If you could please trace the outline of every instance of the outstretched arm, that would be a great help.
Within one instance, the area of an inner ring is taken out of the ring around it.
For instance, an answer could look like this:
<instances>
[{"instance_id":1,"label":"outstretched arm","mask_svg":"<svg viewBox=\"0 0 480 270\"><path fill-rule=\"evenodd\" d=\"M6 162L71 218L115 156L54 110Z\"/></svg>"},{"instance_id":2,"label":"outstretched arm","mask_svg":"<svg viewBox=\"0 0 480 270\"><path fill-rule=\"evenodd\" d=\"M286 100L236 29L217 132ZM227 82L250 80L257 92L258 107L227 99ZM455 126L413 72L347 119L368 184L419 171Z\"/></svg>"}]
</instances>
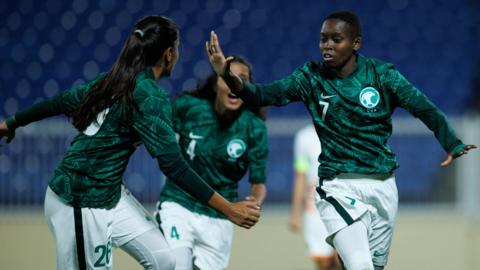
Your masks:
<instances>
[{"instance_id":1,"label":"outstretched arm","mask_svg":"<svg viewBox=\"0 0 480 270\"><path fill-rule=\"evenodd\" d=\"M6 119L5 123L10 132L19 127L24 126L30 123L38 121L48 117L64 114L68 114L75 110L87 94L89 90L98 80L104 76L104 74L100 74L96 79L67 90L49 99L36 103L29 107L16 113L12 116ZM4 129L2 132L6 132ZM6 135L0 135L1 137Z\"/></svg>"},{"instance_id":2,"label":"outstretched arm","mask_svg":"<svg viewBox=\"0 0 480 270\"><path fill-rule=\"evenodd\" d=\"M8 118L3 122L0 122L0 141L3 137L7 137L7 143L11 142L15 136L15 130L19 127L24 126L30 123L38 121L48 117L63 114L67 114L75 109L85 96L88 90L97 80L89 82L68 90L47 100L41 101L23 110L19 111L12 116Z\"/></svg>"},{"instance_id":3,"label":"outstretched arm","mask_svg":"<svg viewBox=\"0 0 480 270\"><path fill-rule=\"evenodd\" d=\"M440 165L444 167L448 166L454 159L466 154L477 146L472 144L468 145L464 144L456 135L452 127L444 113L437 108L431 101L396 70L392 68L385 75L385 80L389 88L391 88L397 99L399 105L407 110L414 116L420 119L429 129L433 131L435 136L443 148L447 153L447 157Z\"/></svg>"}]
</instances>

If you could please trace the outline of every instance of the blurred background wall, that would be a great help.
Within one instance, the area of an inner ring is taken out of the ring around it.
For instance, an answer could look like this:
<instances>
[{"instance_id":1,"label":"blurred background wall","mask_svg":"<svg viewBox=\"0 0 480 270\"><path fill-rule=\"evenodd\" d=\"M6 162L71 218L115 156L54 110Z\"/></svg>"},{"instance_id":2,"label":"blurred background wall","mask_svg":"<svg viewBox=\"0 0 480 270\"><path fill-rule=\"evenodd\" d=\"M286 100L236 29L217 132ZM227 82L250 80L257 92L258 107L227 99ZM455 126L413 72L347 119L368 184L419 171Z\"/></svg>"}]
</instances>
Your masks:
<instances>
[{"instance_id":1,"label":"blurred background wall","mask_svg":"<svg viewBox=\"0 0 480 270\"><path fill-rule=\"evenodd\" d=\"M321 60L318 45L322 19L332 11L347 9L358 14L362 22L363 54L394 63L396 67L450 117L459 135L467 143L480 144L479 120L480 102L480 0L439 0L333 1L205 0L163 0L159 1L131 0L122 1L106 0L40 1L0 1L0 120L37 101L51 97L71 87L92 79L100 72L107 70L116 58L126 37L131 34L134 22L146 15L161 14L173 18L181 30L180 59L170 79L162 79L160 83L171 97L183 90L191 88L212 72L203 48L211 29L218 33L225 54L244 55L253 65L255 82L269 82L287 75L308 60ZM401 166L396 172L401 209L424 207L453 211L455 219L475 220L478 216L480 186L479 155L475 152L446 169L440 169L439 164L446 155L429 130L419 121L401 109L395 113L394 133L389 143L396 153ZM13 144L0 148L0 214L5 215L33 209L41 209L46 186L56 164L62 157L75 133L65 117L57 117L20 129ZM302 103L279 108L269 108L268 124L270 147L267 206L284 206L289 202L292 183L292 145L294 132L310 122ZM132 158L125 177L126 184L144 204L154 205L164 180L155 163L141 147ZM240 195L248 193L249 185L241 183Z\"/></svg>"}]
</instances>

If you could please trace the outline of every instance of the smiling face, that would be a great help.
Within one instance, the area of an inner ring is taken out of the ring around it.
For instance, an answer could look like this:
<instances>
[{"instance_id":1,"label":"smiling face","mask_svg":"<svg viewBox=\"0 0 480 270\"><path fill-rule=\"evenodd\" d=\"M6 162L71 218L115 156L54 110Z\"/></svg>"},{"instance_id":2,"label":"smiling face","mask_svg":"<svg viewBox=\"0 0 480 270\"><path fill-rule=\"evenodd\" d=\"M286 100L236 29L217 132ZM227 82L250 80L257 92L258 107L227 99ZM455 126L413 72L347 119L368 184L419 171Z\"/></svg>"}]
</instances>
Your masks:
<instances>
[{"instance_id":1,"label":"smiling face","mask_svg":"<svg viewBox=\"0 0 480 270\"><path fill-rule=\"evenodd\" d=\"M352 72L356 65L354 52L358 51L361 45L361 38L358 36L354 37L348 23L338 19L326 19L323 24L320 35L320 42L319 46L324 61L326 65L341 73L345 69Z\"/></svg>"},{"instance_id":2,"label":"smiling face","mask_svg":"<svg viewBox=\"0 0 480 270\"><path fill-rule=\"evenodd\" d=\"M220 76L217 81L216 88L215 109L217 113L221 115L227 112L237 111L242 105L243 101L232 93L230 89L225 82ZM231 72L237 75L243 80L248 82L250 77L250 71L248 67L244 64L236 62L232 62L230 68Z\"/></svg>"}]
</instances>

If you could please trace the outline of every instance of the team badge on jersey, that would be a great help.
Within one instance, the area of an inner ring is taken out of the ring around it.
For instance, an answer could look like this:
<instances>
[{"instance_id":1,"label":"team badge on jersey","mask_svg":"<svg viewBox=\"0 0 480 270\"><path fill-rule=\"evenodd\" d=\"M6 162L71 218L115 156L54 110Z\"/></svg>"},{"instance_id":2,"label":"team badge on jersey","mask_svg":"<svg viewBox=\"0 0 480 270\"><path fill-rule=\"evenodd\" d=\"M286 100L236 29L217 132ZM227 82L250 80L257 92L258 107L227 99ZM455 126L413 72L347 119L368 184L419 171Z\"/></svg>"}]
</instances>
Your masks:
<instances>
[{"instance_id":1,"label":"team badge on jersey","mask_svg":"<svg viewBox=\"0 0 480 270\"><path fill-rule=\"evenodd\" d=\"M227 146L227 152L230 157L234 159L239 158L246 150L246 145L244 141L239 139L234 139L230 141Z\"/></svg>"},{"instance_id":2,"label":"team badge on jersey","mask_svg":"<svg viewBox=\"0 0 480 270\"><path fill-rule=\"evenodd\" d=\"M363 106L368 109L371 109L377 106L380 100L380 95L378 91L375 88L371 87L367 87L363 89L362 89L359 95L359 100L362 105Z\"/></svg>"}]
</instances>

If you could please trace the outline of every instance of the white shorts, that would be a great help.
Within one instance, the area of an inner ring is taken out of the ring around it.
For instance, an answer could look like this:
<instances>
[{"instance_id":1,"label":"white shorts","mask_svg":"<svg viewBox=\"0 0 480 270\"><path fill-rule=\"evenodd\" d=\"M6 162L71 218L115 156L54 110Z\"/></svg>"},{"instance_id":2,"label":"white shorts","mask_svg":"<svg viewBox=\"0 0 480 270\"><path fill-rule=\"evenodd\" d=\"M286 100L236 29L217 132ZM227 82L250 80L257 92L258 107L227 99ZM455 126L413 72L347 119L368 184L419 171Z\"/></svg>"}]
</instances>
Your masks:
<instances>
[{"instance_id":1,"label":"white shorts","mask_svg":"<svg viewBox=\"0 0 480 270\"><path fill-rule=\"evenodd\" d=\"M111 250L112 246L119 247L142 234L150 230L158 228L153 219L131 194L127 189L122 186L122 191L120 200L117 205L110 209L100 208L77 208L65 203L49 188L47 188L44 207L45 207L45 216L49 227L55 238L56 246L56 251L57 269L79 269L81 265L85 265L87 269L112 269L112 254Z\"/></svg>"},{"instance_id":2,"label":"white shorts","mask_svg":"<svg viewBox=\"0 0 480 270\"><path fill-rule=\"evenodd\" d=\"M327 241L330 245L334 236L337 232L351 224L355 221L360 220L366 225L368 232L369 245L374 266L384 266L387 262L393 235L393 231L398 207L398 193L394 175L371 175L349 174L342 174L331 180L325 180L317 190L320 194L317 203L321 218L325 225L328 233Z\"/></svg>"},{"instance_id":3,"label":"white shorts","mask_svg":"<svg viewBox=\"0 0 480 270\"><path fill-rule=\"evenodd\" d=\"M229 220L220 218L215 218L192 212L177 203L176 202L162 202L160 211L161 227L164 233L166 239L172 249L186 247L192 249L195 265L201 269L226 269L228 265L231 249L233 234L233 225Z\"/></svg>"},{"instance_id":4,"label":"white shorts","mask_svg":"<svg viewBox=\"0 0 480 270\"><path fill-rule=\"evenodd\" d=\"M303 230L305 242L306 242L308 250L308 255L313 259L321 257L329 257L334 255L334 250L326 241L327 231L323 223L317 210L312 211L305 211L304 214L304 230Z\"/></svg>"}]
</instances>

